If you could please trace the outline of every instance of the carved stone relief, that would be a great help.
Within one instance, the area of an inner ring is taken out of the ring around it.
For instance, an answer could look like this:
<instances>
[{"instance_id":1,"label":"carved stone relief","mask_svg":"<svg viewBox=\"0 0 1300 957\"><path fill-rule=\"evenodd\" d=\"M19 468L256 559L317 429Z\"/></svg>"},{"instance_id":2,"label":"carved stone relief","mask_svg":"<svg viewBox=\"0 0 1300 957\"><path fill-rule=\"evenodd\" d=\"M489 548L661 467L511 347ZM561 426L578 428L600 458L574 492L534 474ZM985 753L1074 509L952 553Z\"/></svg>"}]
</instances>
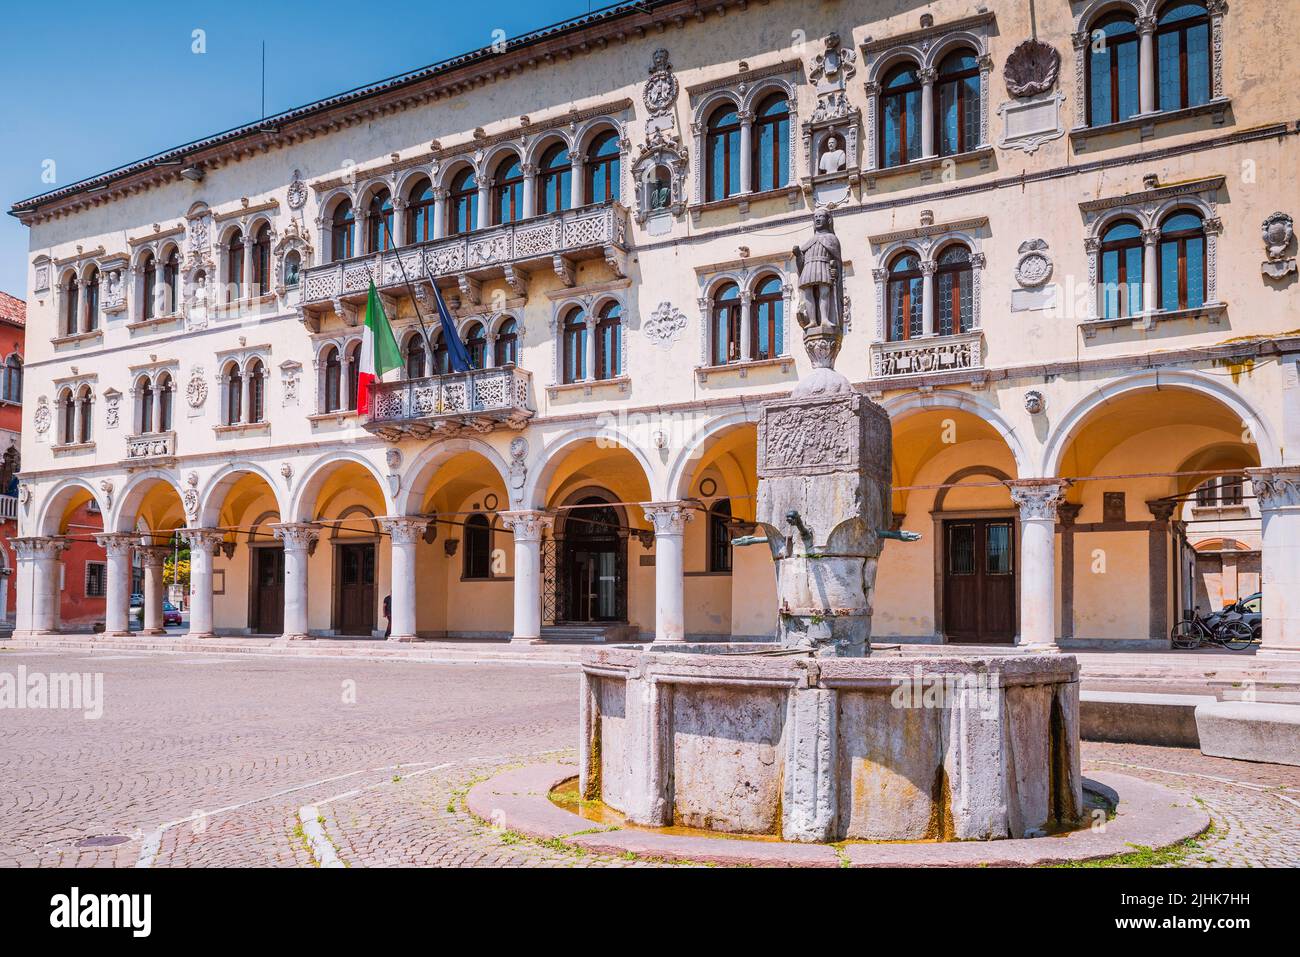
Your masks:
<instances>
[{"instance_id":1,"label":"carved stone relief","mask_svg":"<svg viewBox=\"0 0 1300 957\"><path fill-rule=\"evenodd\" d=\"M1267 217L1260 228L1267 258L1261 265L1261 269L1266 278L1279 279L1297 270L1297 262L1295 257L1286 255L1292 246L1294 238L1293 220L1290 215L1278 211Z\"/></svg>"},{"instance_id":2,"label":"carved stone relief","mask_svg":"<svg viewBox=\"0 0 1300 957\"><path fill-rule=\"evenodd\" d=\"M668 350L680 337L687 325L687 317L665 300L657 306L643 325L643 333L648 340L661 349Z\"/></svg>"}]
</instances>

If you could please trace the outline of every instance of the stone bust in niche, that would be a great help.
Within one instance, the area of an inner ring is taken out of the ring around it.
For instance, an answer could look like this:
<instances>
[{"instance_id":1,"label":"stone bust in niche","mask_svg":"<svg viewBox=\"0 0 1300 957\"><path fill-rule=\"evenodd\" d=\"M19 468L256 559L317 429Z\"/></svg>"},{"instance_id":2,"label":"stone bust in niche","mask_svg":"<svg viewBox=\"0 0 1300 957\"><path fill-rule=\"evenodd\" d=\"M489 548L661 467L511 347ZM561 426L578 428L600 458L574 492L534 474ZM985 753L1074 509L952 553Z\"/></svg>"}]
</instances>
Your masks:
<instances>
[{"instance_id":1,"label":"stone bust in niche","mask_svg":"<svg viewBox=\"0 0 1300 957\"><path fill-rule=\"evenodd\" d=\"M648 184L648 207L651 212L669 208L671 199L671 191L670 182L667 171L660 167L656 167L652 174Z\"/></svg>"},{"instance_id":2,"label":"stone bust in niche","mask_svg":"<svg viewBox=\"0 0 1300 957\"><path fill-rule=\"evenodd\" d=\"M819 173L828 174L841 172L845 169L847 160L841 141L837 135L832 134L826 138L819 164Z\"/></svg>"}]
</instances>

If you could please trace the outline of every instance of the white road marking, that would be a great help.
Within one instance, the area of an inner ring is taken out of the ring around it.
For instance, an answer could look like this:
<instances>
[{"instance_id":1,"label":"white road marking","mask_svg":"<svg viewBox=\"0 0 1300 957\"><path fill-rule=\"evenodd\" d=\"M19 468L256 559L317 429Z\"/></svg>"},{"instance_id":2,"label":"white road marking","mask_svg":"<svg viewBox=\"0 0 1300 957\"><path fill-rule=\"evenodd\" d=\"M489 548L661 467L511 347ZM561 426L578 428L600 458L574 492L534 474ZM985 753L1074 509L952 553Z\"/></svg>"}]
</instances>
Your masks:
<instances>
[{"instance_id":1,"label":"white road marking","mask_svg":"<svg viewBox=\"0 0 1300 957\"><path fill-rule=\"evenodd\" d=\"M341 868L345 866L337 855L333 845L326 835L318 819L319 815L317 807L313 805L304 805L299 810L298 814L304 834L310 845L312 854L321 868Z\"/></svg>"}]
</instances>

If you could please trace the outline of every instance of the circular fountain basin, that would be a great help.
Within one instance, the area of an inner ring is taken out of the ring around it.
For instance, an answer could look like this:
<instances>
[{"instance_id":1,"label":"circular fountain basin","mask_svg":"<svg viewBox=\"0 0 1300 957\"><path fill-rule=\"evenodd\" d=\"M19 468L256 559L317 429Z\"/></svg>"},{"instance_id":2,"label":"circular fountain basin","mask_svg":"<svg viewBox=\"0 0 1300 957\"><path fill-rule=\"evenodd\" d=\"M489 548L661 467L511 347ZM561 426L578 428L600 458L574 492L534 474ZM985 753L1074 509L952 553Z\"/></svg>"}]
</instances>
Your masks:
<instances>
[{"instance_id":1,"label":"circular fountain basin","mask_svg":"<svg viewBox=\"0 0 1300 957\"><path fill-rule=\"evenodd\" d=\"M1078 667L1074 656L1059 654L906 653L860 658L816 658L767 646L684 644L670 648L615 646L589 651L582 659L580 797L612 807L633 824L774 837L795 842L964 840L1032 837L1074 827L1084 814L1078 731Z\"/></svg>"}]
</instances>

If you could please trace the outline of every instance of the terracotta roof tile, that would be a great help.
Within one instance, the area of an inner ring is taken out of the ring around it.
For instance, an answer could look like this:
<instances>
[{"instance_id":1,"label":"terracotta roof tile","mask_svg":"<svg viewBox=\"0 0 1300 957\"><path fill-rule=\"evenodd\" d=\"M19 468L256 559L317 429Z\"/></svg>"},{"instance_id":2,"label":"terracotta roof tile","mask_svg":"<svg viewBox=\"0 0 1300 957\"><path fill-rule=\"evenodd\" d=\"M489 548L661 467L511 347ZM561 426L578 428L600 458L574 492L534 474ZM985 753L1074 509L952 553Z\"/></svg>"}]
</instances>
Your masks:
<instances>
[{"instance_id":1,"label":"terracotta roof tile","mask_svg":"<svg viewBox=\"0 0 1300 957\"><path fill-rule=\"evenodd\" d=\"M26 312L26 302L0 290L0 319L18 325L25 326Z\"/></svg>"}]
</instances>

